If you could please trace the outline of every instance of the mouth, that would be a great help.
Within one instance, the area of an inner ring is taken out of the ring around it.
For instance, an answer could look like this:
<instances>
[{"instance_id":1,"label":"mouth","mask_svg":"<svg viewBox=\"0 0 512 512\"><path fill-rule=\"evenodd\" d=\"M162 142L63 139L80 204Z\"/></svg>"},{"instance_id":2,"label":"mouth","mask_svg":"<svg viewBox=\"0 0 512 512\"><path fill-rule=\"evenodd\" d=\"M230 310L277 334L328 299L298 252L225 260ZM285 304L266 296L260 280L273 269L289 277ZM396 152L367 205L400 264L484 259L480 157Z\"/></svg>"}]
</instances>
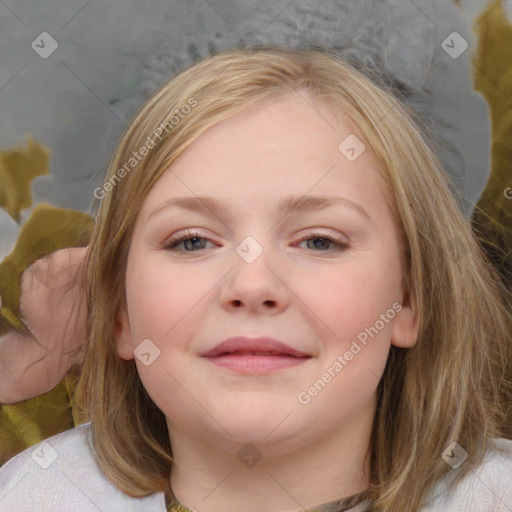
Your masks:
<instances>
[{"instance_id":1,"label":"mouth","mask_svg":"<svg viewBox=\"0 0 512 512\"><path fill-rule=\"evenodd\" d=\"M200 356L218 366L229 369L238 373L253 374L268 373L272 371L285 369L298 366L310 360L312 356L271 338L262 337L256 338L237 337L228 339Z\"/></svg>"}]
</instances>

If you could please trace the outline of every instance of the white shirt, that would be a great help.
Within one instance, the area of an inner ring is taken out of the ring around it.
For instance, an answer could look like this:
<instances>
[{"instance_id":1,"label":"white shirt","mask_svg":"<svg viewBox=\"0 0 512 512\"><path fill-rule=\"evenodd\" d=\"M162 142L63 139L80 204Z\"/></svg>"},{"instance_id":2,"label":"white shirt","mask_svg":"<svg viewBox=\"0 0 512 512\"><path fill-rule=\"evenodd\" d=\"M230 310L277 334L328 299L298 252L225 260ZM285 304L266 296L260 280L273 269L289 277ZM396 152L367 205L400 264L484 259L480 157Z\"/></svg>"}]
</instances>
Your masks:
<instances>
[{"instance_id":1,"label":"white shirt","mask_svg":"<svg viewBox=\"0 0 512 512\"><path fill-rule=\"evenodd\" d=\"M125 494L104 477L96 465L86 437L91 424L87 423L54 436L17 454L0 468L0 512L7 512L96 512L100 511L147 512L166 512L164 493L157 493L145 498L133 498ZM475 471L467 475L451 493L446 492L448 480L455 473L456 469L436 485L431 494L433 498L420 512L512 512L512 441L502 438L493 440L493 449L489 451L483 464ZM356 512L363 511L367 502L363 502L350 510Z\"/></svg>"}]
</instances>

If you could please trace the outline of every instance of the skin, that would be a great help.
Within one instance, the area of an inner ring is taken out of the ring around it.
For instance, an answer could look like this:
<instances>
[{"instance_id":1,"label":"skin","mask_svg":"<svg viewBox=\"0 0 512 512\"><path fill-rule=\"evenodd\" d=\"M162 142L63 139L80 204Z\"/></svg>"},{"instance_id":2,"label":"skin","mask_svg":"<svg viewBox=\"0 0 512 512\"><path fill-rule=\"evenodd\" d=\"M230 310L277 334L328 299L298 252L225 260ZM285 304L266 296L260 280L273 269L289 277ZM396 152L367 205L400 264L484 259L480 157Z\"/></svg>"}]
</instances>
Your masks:
<instances>
[{"instance_id":1,"label":"skin","mask_svg":"<svg viewBox=\"0 0 512 512\"><path fill-rule=\"evenodd\" d=\"M360 492L367 487L363 474L369 470L366 454L376 407L376 389L391 345L410 348L417 341L418 321L402 288L397 227L384 195L383 180L368 149L351 163L337 147L353 130L324 106L307 102L295 94L256 105L206 131L172 164L146 198L137 219L128 257L126 280L127 308L117 318L116 345L119 356L130 361L141 341L149 338L161 354L147 367L135 356L139 376L150 396L166 416L175 463L171 476L171 488L180 502L201 512L248 510L298 511ZM271 336L314 356L305 364L264 375L242 375L217 366L198 355L233 335ZM297 402L297 394L309 388L350 346L357 335L376 322L395 303L402 304L402 310L306 405ZM281 215L275 210L280 199L290 194L345 197L365 209L370 219L349 207L336 205L323 210ZM200 214L174 208L165 209L149 218L150 213L168 198L209 195L233 205L233 214ZM264 251L253 263L247 263L235 250L248 235L253 237ZM163 249L170 236L184 232L195 227L206 241L180 243L174 250ZM247 443L246 449L263 457L251 468L241 462L236 453ZM316 231L351 245L339 251L335 245L311 236Z\"/></svg>"},{"instance_id":2,"label":"skin","mask_svg":"<svg viewBox=\"0 0 512 512\"><path fill-rule=\"evenodd\" d=\"M32 334L33 338L11 331L0 337L0 403L12 404L50 391L63 379L73 365L80 369L83 360L85 348L85 307L83 299L83 277L82 272L88 247L72 247L58 250L34 262L21 275L20 312L22 319Z\"/></svg>"}]
</instances>

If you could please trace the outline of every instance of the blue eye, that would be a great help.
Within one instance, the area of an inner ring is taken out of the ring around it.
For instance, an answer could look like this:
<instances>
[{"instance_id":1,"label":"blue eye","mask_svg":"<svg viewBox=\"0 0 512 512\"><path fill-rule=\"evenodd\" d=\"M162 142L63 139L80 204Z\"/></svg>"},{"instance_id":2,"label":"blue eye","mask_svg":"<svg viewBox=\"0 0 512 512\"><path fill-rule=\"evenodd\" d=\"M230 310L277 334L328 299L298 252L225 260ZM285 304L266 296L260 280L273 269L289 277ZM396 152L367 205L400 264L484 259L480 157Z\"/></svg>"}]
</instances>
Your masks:
<instances>
[{"instance_id":1,"label":"blue eye","mask_svg":"<svg viewBox=\"0 0 512 512\"><path fill-rule=\"evenodd\" d=\"M196 249L200 250L205 248L203 243L200 241L210 241L208 238L204 237L197 231L190 230L183 234L169 239L168 239L163 248L167 250L175 250L181 243L185 243L184 248L187 248L186 242L192 242L187 247L192 250L179 251L182 252L196 252ZM314 233L309 236L301 240L300 242L312 240L316 241L320 240L324 242L319 244L314 243L312 247L308 247L309 249L325 247L326 244L334 244L337 250L341 251L349 248L349 244L345 242L339 241L323 234L316 234ZM314 251L317 252L324 252L330 248L326 248L321 251Z\"/></svg>"},{"instance_id":2,"label":"blue eye","mask_svg":"<svg viewBox=\"0 0 512 512\"><path fill-rule=\"evenodd\" d=\"M324 241L323 245L314 243L312 246L316 248L324 246L325 247L325 241L329 244L334 244L338 250L343 250L348 248L349 244L345 242L339 241L337 240L322 234L313 234L305 238L301 241L307 241L312 240L316 241L320 240ZM311 246L307 248L312 248ZM327 250L329 249L324 249ZM325 251L320 251L323 252Z\"/></svg>"},{"instance_id":3,"label":"blue eye","mask_svg":"<svg viewBox=\"0 0 512 512\"><path fill-rule=\"evenodd\" d=\"M183 242L193 241L192 247L196 249L200 249L205 247L197 247L202 244L196 243L201 240L208 240L204 237L200 237L201 233L189 230L185 233L177 237L173 237L168 240L165 245L163 249L170 250L175 250L175 248ZM193 252L191 251L184 251L187 252Z\"/></svg>"}]
</instances>

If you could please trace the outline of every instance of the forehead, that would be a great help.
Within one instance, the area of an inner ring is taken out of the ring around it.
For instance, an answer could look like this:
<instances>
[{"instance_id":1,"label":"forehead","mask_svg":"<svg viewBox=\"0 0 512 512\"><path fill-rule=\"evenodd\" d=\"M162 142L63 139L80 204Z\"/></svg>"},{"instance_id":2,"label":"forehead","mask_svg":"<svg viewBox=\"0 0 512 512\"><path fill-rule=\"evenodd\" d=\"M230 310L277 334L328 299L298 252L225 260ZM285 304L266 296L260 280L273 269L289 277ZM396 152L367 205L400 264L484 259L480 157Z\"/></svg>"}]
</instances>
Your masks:
<instances>
[{"instance_id":1,"label":"forehead","mask_svg":"<svg viewBox=\"0 0 512 512\"><path fill-rule=\"evenodd\" d=\"M338 112L323 103L293 93L287 95L266 99L208 129L181 154L162 175L144 201L141 216L147 216L156 205L167 199L188 196L213 196L235 208L250 210L257 214L261 208L282 205L284 196L302 196L306 195L347 197L355 202L366 204L378 216L386 211L382 173L369 147L356 132L355 126L343 112Z\"/></svg>"}]
</instances>

